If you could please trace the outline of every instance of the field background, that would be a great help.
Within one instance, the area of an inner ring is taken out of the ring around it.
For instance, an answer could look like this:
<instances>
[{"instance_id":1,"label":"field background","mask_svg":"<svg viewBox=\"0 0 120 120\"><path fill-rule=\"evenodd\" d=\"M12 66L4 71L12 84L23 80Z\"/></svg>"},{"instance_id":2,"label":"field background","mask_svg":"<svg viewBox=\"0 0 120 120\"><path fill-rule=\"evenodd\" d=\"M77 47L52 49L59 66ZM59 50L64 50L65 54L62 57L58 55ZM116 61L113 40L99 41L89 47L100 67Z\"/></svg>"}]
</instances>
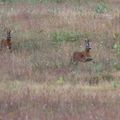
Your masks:
<instances>
[{"instance_id":1,"label":"field background","mask_svg":"<svg viewBox=\"0 0 120 120\"><path fill-rule=\"evenodd\" d=\"M0 38L1 40L6 37L5 27L12 29L12 54L8 51L0 51L0 120L120 120L120 47L120 0L25 0L0 0ZM86 63L80 63L76 66L70 64L71 57L74 51L80 51L84 50L84 42L86 38L90 39L92 44L91 54L95 62L95 63L90 62Z\"/></svg>"}]
</instances>

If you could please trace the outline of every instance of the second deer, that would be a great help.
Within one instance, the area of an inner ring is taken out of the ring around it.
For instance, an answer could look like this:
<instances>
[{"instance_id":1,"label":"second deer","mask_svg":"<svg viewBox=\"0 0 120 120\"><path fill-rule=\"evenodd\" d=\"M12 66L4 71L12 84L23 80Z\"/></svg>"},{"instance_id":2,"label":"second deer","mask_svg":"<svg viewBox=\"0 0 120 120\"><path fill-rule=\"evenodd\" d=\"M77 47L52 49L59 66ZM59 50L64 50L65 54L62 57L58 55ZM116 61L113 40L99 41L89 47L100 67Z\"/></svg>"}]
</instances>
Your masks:
<instances>
[{"instance_id":1,"label":"second deer","mask_svg":"<svg viewBox=\"0 0 120 120\"><path fill-rule=\"evenodd\" d=\"M1 45L1 49L9 49L11 52L11 45L12 47L11 38L11 30L9 29L7 29L7 30L6 34L7 32L6 39L2 39L0 45Z\"/></svg>"},{"instance_id":2,"label":"second deer","mask_svg":"<svg viewBox=\"0 0 120 120\"><path fill-rule=\"evenodd\" d=\"M72 58L71 59L71 63L73 63L77 64L79 62L88 62L93 60L90 53L91 48L90 43L90 41L89 40L85 40L85 50L80 52L78 51L74 52Z\"/></svg>"}]
</instances>

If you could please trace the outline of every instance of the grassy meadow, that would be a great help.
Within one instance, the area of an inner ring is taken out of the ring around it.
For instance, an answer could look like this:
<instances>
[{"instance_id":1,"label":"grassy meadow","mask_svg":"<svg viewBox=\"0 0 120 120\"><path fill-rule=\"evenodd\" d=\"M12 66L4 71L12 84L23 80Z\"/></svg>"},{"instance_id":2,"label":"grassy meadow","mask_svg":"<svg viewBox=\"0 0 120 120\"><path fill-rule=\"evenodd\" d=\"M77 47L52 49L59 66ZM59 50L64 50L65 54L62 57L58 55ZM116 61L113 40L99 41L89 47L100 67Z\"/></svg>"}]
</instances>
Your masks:
<instances>
[{"instance_id":1,"label":"grassy meadow","mask_svg":"<svg viewBox=\"0 0 120 120\"><path fill-rule=\"evenodd\" d=\"M1 40L6 37L5 27L12 29L12 53L6 50L0 51L0 120L119 120L120 118L120 45L120 0L25 0L0 0L0 38ZM84 43L85 39L90 39L91 43L91 54L94 62L80 63L77 65L70 64L70 60L74 51L80 51L84 50Z\"/></svg>"}]
</instances>

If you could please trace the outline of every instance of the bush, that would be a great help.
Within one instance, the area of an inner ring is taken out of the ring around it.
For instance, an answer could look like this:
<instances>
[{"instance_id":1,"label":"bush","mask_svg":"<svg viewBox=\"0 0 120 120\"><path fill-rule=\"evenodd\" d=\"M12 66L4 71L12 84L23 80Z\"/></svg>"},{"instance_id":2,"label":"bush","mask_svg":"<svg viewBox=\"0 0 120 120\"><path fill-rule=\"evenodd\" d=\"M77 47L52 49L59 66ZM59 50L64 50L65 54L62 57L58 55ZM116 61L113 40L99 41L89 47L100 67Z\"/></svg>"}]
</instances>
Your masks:
<instances>
[{"instance_id":1,"label":"bush","mask_svg":"<svg viewBox=\"0 0 120 120\"><path fill-rule=\"evenodd\" d=\"M105 13L106 12L108 8L106 4L103 2L101 2L97 4L95 10L97 13Z\"/></svg>"},{"instance_id":2,"label":"bush","mask_svg":"<svg viewBox=\"0 0 120 120\"><path fill-rule=\"evenodd\" d=\"M115 43L113 47L116 51L118 55L119 53L120 55L120 44Z\"/></svg>"},{"instance_id":3,"label":"bush","mask_svg":"<svg viewBox=\"0 0 120 120\"><path fill-rule=\"evenodd\" d=\"M57 32L50 33L52 34L50 35L53 42L57 43L64 42L64 41L67 42L73 42L79 40L80 38L79 34L75 32L59 31L55 31Z\"/></svg>"}]
</instances>

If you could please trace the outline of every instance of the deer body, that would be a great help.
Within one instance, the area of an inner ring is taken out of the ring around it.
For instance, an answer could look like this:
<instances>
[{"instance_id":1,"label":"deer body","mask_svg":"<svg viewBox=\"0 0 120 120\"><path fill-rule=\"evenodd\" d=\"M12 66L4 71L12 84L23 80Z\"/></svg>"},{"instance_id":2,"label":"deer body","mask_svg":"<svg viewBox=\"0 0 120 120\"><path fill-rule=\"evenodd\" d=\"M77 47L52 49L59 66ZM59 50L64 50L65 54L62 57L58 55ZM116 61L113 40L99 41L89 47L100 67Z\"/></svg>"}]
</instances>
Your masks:
<instances>
[{"instance_id":1,"label":"deer body","mask_svg":"<svg viewBox=\"0 0 120 120\"><path fill-rule=\"evenodd\" d=\"M92 61L91 54L90 56L90 52L91 46L90 48L89 40L86 40L85 43L85 50L80 52L77 52L77 51L73 53L73 55L71 59L72 64L74 61L74 63L83 62L87 62Z\"/></svg>"},{"instance_id":2,"label":"deer body","mask_svg":"<svg viewBox=\"0 0 120 120\"><path fill-rule=\"evenodd\" d=\"M7 38L6 39L2 39L1 42L1 49L6 49L6 48L10 50L11 50L12 43L11 42L11 30L7 30Z\"/></svg>"}]
</instances>

